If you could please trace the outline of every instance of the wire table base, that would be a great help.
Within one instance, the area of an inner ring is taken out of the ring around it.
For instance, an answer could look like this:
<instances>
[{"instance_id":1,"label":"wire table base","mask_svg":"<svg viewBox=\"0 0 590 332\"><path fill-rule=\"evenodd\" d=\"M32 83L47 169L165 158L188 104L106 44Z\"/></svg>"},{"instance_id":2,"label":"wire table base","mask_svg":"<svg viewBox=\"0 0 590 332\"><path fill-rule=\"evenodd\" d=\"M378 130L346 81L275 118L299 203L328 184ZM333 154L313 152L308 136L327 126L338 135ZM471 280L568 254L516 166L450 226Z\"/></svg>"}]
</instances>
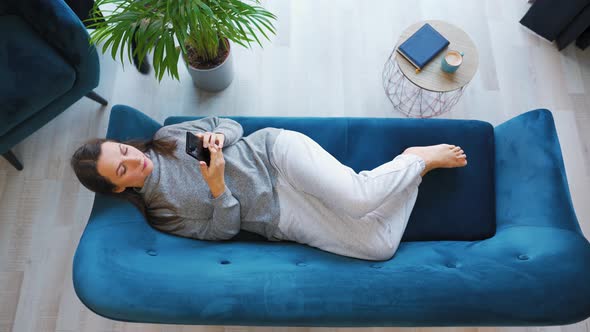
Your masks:
<instances>
[{"instance_id":1,"label":"wire table base","mask_svg":"<svg viewBox=\"0 0 590 332\"><path fill-rule=\"evenodd\" d=\"M446 92L441 92L426 90L416 85L407 78L401 70L395 59L395 48L385 65L382 76L385 92L395 109L409 117L424 118L434 117L449 111L458 101L463 93L464 86L458 89Z\"/></svg>"}]
</instances>

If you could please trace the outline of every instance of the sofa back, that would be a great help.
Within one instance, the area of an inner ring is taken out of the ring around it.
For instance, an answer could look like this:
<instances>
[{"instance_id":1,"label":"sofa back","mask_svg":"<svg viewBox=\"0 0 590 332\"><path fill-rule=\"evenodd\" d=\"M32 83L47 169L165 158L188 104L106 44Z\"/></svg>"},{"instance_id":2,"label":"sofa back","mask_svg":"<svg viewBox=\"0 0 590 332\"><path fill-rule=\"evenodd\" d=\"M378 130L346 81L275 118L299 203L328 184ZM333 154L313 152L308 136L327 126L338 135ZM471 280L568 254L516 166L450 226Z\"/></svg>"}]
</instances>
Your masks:
<instances>
[{"instance_id":1,"label":"sofa back","mask_svg":"<svg viewBox=\"0 0 590 332\"><path fill-rule=\"evenodd\" d=\"M495 235L494 144L493 126L487 122L472 120L389 118L313 117L269 117L227 116L242 125L245 136L259 129L266 127L284 128L301 132L312 138L337 159L357 172L369 170L389 161L409 147L414 146L424 146L445 143L461 146L468 157L468 165L462 168L438 169L427 173L420 186L417 200L402 240L409 241L464 240L468 241L485 239ZM202 117L169 117L163 124L167 125L197 119Z\"/></svg>"}]
</instances>

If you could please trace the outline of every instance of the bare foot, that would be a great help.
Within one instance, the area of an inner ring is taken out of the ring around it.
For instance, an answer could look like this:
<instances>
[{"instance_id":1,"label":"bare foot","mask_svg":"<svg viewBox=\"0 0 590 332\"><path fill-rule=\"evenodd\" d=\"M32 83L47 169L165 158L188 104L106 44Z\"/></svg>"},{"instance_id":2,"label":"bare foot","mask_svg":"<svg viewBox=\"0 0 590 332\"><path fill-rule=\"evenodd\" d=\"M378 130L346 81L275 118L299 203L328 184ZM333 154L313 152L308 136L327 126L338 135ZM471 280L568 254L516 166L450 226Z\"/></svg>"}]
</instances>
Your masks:
<instances>
[{"instance_id":1,"label":"bare foot","mask_svg":"<svg viewBox=\"0 0 590 332\"><path fill-rule=\"evenodd\" d=\"M425 161L426 165L425 170L420 174L423 176L430 171L437 168L446 168L463 167L467 165L467 160L464 151L458 146L446 144L439 144L437 145L418 147L411 147L406 149L402 154L414 154L419 156Z\"/></svg>"}]
</instances>

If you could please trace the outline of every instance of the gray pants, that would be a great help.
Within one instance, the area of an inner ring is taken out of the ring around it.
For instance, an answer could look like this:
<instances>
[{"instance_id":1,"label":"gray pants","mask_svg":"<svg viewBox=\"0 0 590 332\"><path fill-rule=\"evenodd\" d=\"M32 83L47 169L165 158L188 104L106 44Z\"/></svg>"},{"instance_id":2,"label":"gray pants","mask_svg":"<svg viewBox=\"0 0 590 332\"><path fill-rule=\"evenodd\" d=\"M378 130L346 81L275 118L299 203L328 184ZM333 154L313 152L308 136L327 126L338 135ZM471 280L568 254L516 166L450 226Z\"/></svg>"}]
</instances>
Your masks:
<instances>
[{"instance_id":1,"label":"gray pants","mask_svg":"<svg viewBox=\"0 0 590 332\"><path fill-rule=\"evenodd\" d=\"M290 240L340 255L369 260L387 260L393 257L398 247L418 194L418 187L422 180L420 174L425 168L425 161L417 155L409 154L399 155L392 160L370 171L363 171L357 174L353 169L342 164L314 141L302 133L284 129L278 136L270 156L271 163L278 169L279 174L277 188L280 205L280 217L278 230L273 236L279 240ZM372 142L367 142L367 149L371 149Z\"/></svg>"}]
</instances>

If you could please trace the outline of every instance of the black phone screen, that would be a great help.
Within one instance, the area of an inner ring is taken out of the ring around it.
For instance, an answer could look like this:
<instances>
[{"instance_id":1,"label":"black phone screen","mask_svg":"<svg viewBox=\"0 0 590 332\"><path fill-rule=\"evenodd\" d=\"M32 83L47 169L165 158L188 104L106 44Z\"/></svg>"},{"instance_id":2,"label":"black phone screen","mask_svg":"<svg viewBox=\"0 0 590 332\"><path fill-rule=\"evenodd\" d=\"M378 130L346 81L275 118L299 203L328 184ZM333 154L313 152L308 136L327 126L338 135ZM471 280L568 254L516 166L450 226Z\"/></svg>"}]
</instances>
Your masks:
<instances>
[{"instance_id":1,"label":"black phone screen","mask_svg":"<svg viewBox=\"0 0 590 332\"><path fill-rule=\"evenodd\" d=\"M199 161L204 161L209 167L210 159L210 150L203 147L202 139L191 133L187 131L186 136L186 153Z\"/></svg>"}]
</instances>

